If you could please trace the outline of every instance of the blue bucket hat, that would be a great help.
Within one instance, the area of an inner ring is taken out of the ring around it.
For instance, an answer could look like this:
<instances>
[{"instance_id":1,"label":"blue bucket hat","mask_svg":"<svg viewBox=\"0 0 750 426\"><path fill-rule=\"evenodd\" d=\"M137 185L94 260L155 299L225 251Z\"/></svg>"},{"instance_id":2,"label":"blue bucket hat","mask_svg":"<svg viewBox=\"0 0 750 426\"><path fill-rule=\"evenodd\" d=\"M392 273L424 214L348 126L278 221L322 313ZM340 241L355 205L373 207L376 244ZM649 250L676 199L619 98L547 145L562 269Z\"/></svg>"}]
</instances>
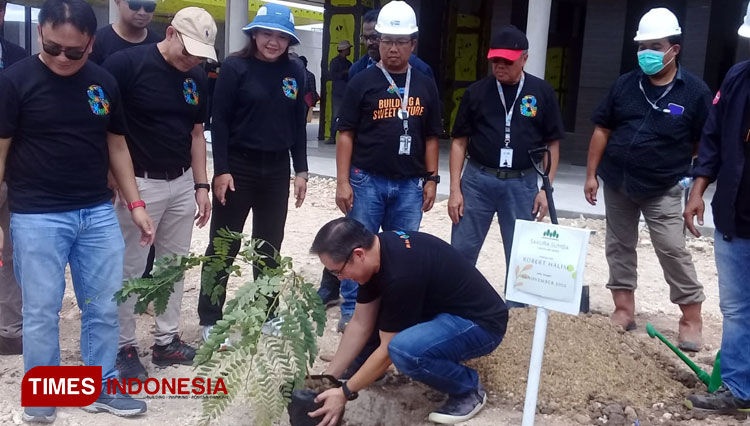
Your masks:
<instances>
[{"instance_id":1,"label":"blue bucket hat","mask_svg":"<svg viewBox=\"0 0 750 426\"><path fill-rule=\"evenodd\" d=\"M295 45L301 43L295 32L294 18L289 7L274 3L265 3L258 11L252 22L243 27L243 32L249 35L252 30L258 28L279 31L291 36L290 45Z\"/></svg>"}]
</instances>

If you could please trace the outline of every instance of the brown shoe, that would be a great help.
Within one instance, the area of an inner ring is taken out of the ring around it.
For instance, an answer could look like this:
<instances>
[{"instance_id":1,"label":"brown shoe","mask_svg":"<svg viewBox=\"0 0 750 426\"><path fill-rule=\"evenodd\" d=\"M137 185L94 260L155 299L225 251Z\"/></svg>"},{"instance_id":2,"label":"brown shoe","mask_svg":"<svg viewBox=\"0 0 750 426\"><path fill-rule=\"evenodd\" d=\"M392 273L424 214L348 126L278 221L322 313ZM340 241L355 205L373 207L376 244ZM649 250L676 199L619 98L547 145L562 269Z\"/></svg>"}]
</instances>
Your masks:
<instances>
[{"instance_id":1,"label":"brown shoe","mask_svg":"<svg viewBox=\"0 0 750 426\"><path fill-rule=\"evenodd\" d=\"M698 303L679 305L683 314L679 322L678 346L681 350L686 351L696 352L700 351L703 343L702 334L702 326L701 309L702 303Z\"/></svg>"},{"instance_id":2,"label":"brown shoe","mask_svg":"<svg viewBox=\"0 0 750 426\"><path fill-rule=\"evenodd\" d=\"M611 290L615 308L614 312L610 315L610 322L615 326L619 326L628 331L634 330L637 327L635 321L635 306L634 291L630 290Z\"/></svg>"},{"instance_id":3,"label":"brown shoe","mask_svg":"<svg viewBox=\"0 0 750 426\"><path fill-rule=\"evenodd\" d=\"M23 352L23 340L22 336L15 338L8 338L0 336L0 355L21 355Z\"/></svg>"}]
</instances>

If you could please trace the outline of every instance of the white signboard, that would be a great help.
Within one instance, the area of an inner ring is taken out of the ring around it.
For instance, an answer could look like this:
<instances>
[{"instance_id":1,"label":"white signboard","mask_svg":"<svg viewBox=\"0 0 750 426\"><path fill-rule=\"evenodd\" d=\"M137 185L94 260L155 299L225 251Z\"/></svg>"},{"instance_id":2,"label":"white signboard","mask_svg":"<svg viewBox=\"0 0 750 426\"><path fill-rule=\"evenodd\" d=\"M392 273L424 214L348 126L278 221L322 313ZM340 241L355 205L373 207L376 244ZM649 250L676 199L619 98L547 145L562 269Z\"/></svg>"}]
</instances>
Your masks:
<instances>
[{"instance_id":1,"label":"white signboard","mask_svg":"<svg viewBox=\"0 0 750 426\"><path fill-rule=\"evenodd\" d=\"M585 263L590 231L588 230L530 221L516 220L506 290L506 299L573 315L579 313Z\"/></svg>"}]
</instances>

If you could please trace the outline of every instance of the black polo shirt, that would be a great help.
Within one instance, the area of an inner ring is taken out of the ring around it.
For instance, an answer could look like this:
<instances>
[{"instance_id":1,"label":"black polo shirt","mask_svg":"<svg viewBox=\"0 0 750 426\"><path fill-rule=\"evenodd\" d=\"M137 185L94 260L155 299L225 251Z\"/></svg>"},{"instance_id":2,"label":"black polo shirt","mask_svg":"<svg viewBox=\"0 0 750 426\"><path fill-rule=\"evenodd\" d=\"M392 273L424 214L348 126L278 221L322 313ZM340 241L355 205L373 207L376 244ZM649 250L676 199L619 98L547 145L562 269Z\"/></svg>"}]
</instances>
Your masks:
<instances>
[{"instance_id":1,"label":"black polo shirt","mask_svg":"<svg viewBox=\"0 0 750 426\"><path fill-rule=\"evenodd\" d=\"M185 72L176 69L165 60L155 43L126 49L116 52L105 61L103 65L116 79L121 90L125 116L128 124L127 142L135 168L148 171L168 171L191 166L192 132L195 124L205 123L207 111L207 85L205 73L201 67L197 66Z\"/></svg>"},{"instance_id":2,"label":"black polo shirt","mask_svg":"<svg viewBox=\"0 0 750 426\"><path fill-rule=\"evenodd\" d=\"M9 190L9 207L13 213L48 213L70 211L94 206L108 201L113 194L107 186L107 174L109 167L108 132L123 135L126 129L117 82L106 70L89 61L75 74L65 77L55 74L36 55L20 61L0 74L0 138L12 138L8 155L6 176Z\"/></svg>"},{"instance_id":3,"label":"black polo shirt","mask_svg":"<svg viewBox=\"0 0 750 426\"><path fill-rule=\"evenodd\" d=\"M337 126L339 130L354 130L354 143L351 161L352 165L372 173L392 179L428 176L429 171L425 168L426 138L443 133L439 100L435 83L424 74L412 69L408 106L409 116L408 120L409 126L408 133L412 138L411 155L399 155L400 138L404 133L403 122L397 115L400 104L399 97L391 87L381 69L374 65L358 74L348 83ZM391 75L402 97L406 79L406 73Z\"/></svg>"},{"instance_id":4,"label":"black polo shirt","mask_svg":"<svg viewBox=\"0 0 750 426\"><path fill-rule=\"evenodd\" d=\"M378 234L380 242L380 269L368 282L359 286L357 303L369 303L381 297L378 328L385 332L399 332L420 323L428 321L442 313L452 314L475 322L486 330L502 337L505 333L508 316L507 307L500 296L477 268L448 243L432 235L416 232L389 231Z\"/></svg>"},{"instance_id":5,"label":"black polo shirt","mask_svg":"<svg viewBox=\"0 0 750 426\"><path fill-rule=\"evenodd\" d=\"M469 86L462 98L453 127L452 137L469 137L468 152L469 157L486 167L499 168L501 148L505 146L505 112L500 98L495 76L488 76ZM553 89L547 82L525 72L525 80L521 92L512 107L514 111L511 121L511 141L509 147L513 149L513 159L512 170L522 170L533 167L528 155L530 149L537 148L554 141L563 139L565 133L558 102ZM518 84L503 89L506 93L506 105L510 106L517 92Z\"/></svg>"},{"instance_id":6,"label":"black polo shirt","mask_svg":"<svg viewBox=\"0 0 750 426\"><path fill-rule=\"evenodd\" d=\"M608 95L593 113L592 121L598 126L611 130L611 134L597 172L605 183L635 198L646 198L661 195L675 185L680 179L688 174L694 145L700 138L711 100L711 93L703 81L680 67L671 89L660 101L654 102L667 90L668 86L655 87L641 70L635 70L621 76L611 88ZM646 95L660 109L656 111L646 100ZM639 80L644 88L643 93L639 87Z\"/></svg>"}]
</instances>

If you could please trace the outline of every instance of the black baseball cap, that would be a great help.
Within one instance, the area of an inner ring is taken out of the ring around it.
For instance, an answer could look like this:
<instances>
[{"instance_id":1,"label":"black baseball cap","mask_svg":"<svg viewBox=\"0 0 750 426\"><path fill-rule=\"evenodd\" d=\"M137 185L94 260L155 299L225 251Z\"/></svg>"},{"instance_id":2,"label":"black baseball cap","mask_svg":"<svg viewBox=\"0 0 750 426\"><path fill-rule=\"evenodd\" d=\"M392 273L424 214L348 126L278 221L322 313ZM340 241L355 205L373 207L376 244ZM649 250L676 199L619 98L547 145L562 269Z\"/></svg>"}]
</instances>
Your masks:
<instances>
[{"instance_id":1,"label":"black baseball cap","mask_svg":"<svg viewBox=\"0 0 750 426\"><path fill-rule=\"evenodd\" d=\"M497 58L502 58L511 61L515 61L520 57L524 50L528 50L528 40L525 34L513 25L506 25L499 30L491 40L490 47L487 57L488 59Z\"/></svg>"}]
</instances>

